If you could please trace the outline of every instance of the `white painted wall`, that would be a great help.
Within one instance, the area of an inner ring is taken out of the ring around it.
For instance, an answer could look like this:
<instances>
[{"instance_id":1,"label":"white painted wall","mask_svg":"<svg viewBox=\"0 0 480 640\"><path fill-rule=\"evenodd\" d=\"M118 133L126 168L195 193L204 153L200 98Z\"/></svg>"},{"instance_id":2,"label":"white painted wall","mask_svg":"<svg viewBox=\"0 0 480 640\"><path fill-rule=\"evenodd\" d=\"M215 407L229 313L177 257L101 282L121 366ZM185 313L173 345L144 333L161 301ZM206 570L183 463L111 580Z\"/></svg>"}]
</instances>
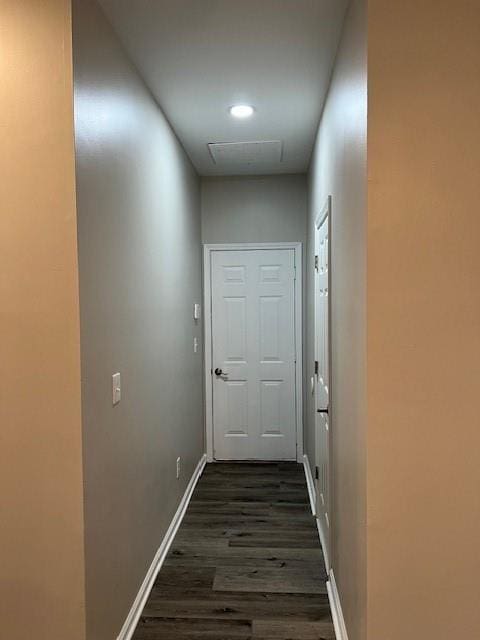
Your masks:
<instances>
[{"instance_id":1,"label":"white painted wall","mask_svg":"<svg viewBox=\"0 0 480 640\"><path fill-rule=\"evenodd\" d=\"M202 349L194 355L192 338L202 339L202 327L193 320L193 303L201 301L200 186L195 172L160 110L124 52L96 3L91 0L74 0L74 51L76 162L81 320L82 397L85 492L85 527L87 635L90 640L115 639L203 451ZM122 377L122 401L113 408L111 401L111 375L118 371ZM181 456L181 478L176 480L176 457Z\"/></svg>"},{"instance_id":2,"label":"white painted wall","mask_svg":"<svg viewBox=\"0 0 480 640\"><path fill-rule=\"evenodd\" d=\"M211 178L203 178L201 187L202 211L202 243L243 242L272 242L293 241L306 242L307 185L306 176L299 174L294 175Z\"/></svg>"}]
</instances>

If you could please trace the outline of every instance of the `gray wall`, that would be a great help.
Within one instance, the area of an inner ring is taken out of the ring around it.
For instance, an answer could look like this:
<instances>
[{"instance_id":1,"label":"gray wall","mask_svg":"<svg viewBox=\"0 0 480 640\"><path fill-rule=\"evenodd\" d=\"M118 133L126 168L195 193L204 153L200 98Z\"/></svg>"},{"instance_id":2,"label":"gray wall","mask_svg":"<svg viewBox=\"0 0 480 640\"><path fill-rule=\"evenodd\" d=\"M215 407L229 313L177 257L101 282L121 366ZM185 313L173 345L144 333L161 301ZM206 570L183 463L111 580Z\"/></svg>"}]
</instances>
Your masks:
<instances>
[{"instance_id":1,"label":"gray wall","mask_svg":"<svg viewBox=\"0 0 480 640\"><path fill-rule=\"evenodd\" d=\"M74 59L76 152L81 321L82 395L85 490L87 631L89 640L113 639L117 635L203 450L202 355L193 353L193 336L201 337L201 327L192 320L192 303L201 301L200 194L198 178L163 115L126 56L96 3L91 0L74 0ZM122 376L122 402L114 408L111 402L111 375L119 370ZM181 480L176 479L176 456L182 457Z\"/></svg>"},{"instance_id":2,"label":"gray wall","mask_svg":"<svg viewBox=\"0 0 480 640\"><path fill-rule=\"evenodd\" d=\"M365 400L366 352L366 146L367 111L366 43L366 10L364 0L354 0L347 14L330 88L321 121L312 161L310 176L308 262L313 265L314 245L314 223L328 196L332 194L332 292L332 408L333 514L333 567L340 594L350 640L365 639L366 579L366 474L365 465L366 433ZM308 301L307 334L307 378L313 375L314 343L313 269L308 269L308 290L311 294ZM312 464L314 459L314 408L311 395L307 395L307 451Z\"/></svg>"},{"instance_id":3,"label":"gray wall","mask_svg":"<svg viewBox=\"0 0 480 640\"><path fill-rule=\"evenodd\" d=\"M240 242L270 242L297 241L306 242L307 181L305 175L288 175L214 178L202 178L202 242L207 243Z\"/></svg>"}]
</instances>

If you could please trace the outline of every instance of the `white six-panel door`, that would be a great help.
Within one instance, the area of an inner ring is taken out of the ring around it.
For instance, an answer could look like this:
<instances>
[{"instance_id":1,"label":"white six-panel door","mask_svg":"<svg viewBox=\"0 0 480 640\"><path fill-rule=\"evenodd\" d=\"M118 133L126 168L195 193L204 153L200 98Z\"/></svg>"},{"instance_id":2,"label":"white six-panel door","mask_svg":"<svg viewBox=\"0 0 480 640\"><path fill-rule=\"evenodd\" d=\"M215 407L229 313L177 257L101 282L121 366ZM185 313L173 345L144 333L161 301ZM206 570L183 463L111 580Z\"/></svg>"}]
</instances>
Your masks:
<instances>
[{"instance_id":1,"label":"white six-panel door","mask_svg":"<svg viewBox=\"0 0 480 640\"><path fill-rule=\"evenodd\" d=\"M316 515L319 521L320 532L325 559L328 567L330 554L330 455L330 434L329 403L330 389L329 313L329 217L327 208L326 214L317 221L315 232L315 368L315 464L316 490L317 494L316 503Z\"/></svg>"},{"instance_id":2,"label":"white six-panel door","mask_svg":"<svg viewBox=\"0 0 480 640\"><path fill-rule=\"evenodd\" d=\"M220 460L296 460L295 316L295 253L293 249L253 249L249 250L220 250L212 252L211 265L212 364L213 424L214 458Z\"/></svg>"}]
</instances>

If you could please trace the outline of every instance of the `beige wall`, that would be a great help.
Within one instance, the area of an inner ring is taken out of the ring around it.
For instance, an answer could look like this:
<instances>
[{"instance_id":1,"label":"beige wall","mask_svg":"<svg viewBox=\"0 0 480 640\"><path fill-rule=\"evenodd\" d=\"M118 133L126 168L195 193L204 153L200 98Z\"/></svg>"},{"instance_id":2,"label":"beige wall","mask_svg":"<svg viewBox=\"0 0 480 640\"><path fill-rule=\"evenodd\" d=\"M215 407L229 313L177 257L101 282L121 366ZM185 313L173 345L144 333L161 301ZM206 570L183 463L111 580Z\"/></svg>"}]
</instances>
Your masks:
<instances>
[{"instance_id":1,"label":"beige wall","mask_svg":"<svg viewBox=\"0 0 480 640\"><path fill-rule=\"evenodd\" d=\"M202 242L207 243L305 241L306 233L307 184L305 175L294 175L206 178L202 178Z\"/></svg>"},{"instance_id":2,"label":"beige wall","mask_svg":"<svg viewBox=\"0 0 480 640\"><path fill-rule=\"evenodd\" d=\"M374 640L480 638L479 576L480 572L480 422L477 402L480 395L480 143L480 3L473 1L369 1L369 95L368 360L368 638Z\"/></svg>"},{"instance_id":3,"label":"beige wall","mask_svg":"<svg viewBox=\"0 0 480 640\"><path fill-rule=\"evenodd\" d=\"M307 269L308 277L307 334L307 380L313 375L314 353L314 300L313 296L314 234L315 219L324 206L328 196L332 195L332 288L331 293L332 315L332 431L331 455L333 470L332 483L333 545L332 564L345 616L349 640L365 639L366 577L366 484L365 480L366 434L365 376L366 354L366 134L366 9L364 0L354 0L347 14L330 87L316 141L309 178L310 188L309 204ZM313 397L306 393L307 452L312 467L315 459L315 417ZM386 640L387 636L379 636L378 640Z\"/></svg>"},{"instance_id":4,"label":"beige wall","mask_svg":"<svg viewBox=\"0 0 480 640\"><path fill-rule=\"evenodd\" d=\"M96 3L91 0L74 0L74 24L75 117L82 354L82 399L84 434L87 630L89 640L116 638L203 451L202 326L193 320L193 303L201 301L200 186L194 170L160 110L123 51ZM111 400L111 375L119 370L122 377L122 401L113 408ZM181 456L181 478L176 480L176 457ZM194 335L199 339L199 352L193 353Z\"/></svg>"},{"instance_id":5,"label":"beige wall","mask_svg":"<svg viewBox=\"0 0 480 640\"><path fill-rule=\"evenodd\" d=\"M0 156L0 412L0 623L2 639L19 640L34 637L40 640L84 639L84 591L79 328L73 136L70 4L67 0L3 0L0 5L0 133L2 149Z\"/></svg>"}]
</instances>

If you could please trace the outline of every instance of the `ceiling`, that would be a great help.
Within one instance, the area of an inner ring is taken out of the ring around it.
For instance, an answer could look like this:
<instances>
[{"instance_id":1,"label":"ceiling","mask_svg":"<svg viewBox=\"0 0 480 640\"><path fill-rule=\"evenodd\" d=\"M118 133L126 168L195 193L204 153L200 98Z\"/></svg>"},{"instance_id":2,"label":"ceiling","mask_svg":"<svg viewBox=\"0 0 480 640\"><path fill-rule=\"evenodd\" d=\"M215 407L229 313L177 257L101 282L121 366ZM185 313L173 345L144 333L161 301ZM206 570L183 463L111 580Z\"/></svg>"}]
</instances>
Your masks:
<instances>
[{"instance_id":1,"label":"ceiling","mask_svg":"<svg viewBox=\"0 0 480 640\"><path fill-rule=\"evenodd\" d=\"M308 166L344 15L349 0L99 0L129 53L177 134L200 175L266 174L305 172ZM215 164L207 147L208 143L270 141L282 141L281 161L260 157L241 161ZM236 120L227 112L230 106L238 103L252 104L255 108L255 114L248 120Z\"/></svg>"}]
</instances>

